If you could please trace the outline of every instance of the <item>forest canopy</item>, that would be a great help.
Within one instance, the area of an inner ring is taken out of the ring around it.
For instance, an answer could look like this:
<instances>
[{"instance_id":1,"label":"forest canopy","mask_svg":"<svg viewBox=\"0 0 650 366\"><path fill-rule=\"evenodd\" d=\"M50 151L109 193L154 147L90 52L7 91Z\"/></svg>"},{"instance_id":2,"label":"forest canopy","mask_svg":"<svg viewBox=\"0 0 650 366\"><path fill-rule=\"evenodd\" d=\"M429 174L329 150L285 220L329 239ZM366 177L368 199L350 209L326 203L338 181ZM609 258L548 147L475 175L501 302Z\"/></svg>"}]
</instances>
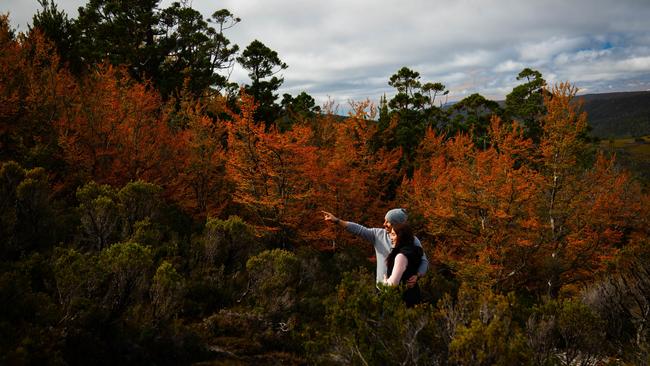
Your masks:
<instances>
[{"instance_id":1,"label":"forest canopy","mask_svg":"<svg viewBox=\"0 0 650 366\"><path fill-rule=\"evenodd\" d=\"M249 364L329 364L550 365L647 364L650 360L650 303L649 196L643 183L589 137L589 124L572 83L548 85L539 71L527 68L517 75L519 82L502 105L475 93L448 107L446 85L425 79L408 67L401 68L385 82L395 90L392 97L381 96L377 106L368 101L351 101L349 116L339 116L331 103L319 106L308 93L278 95L287 63L259 39L242 48L227 39L242 19L222 8L207 18L183 2L162 9L158 1L89 0L73 20L50 0L40 0L41 7L27 33L15 33L6 14L0 21L0 364ZM375 289L373 246L323 221L321 209L369 227L381 227L386 210L403 206L430 262L428 273L418 281L425 303L406 309L399 296L400 288ZM238 86L227 78L235 62L247 70L251 82Z\"/></svg>"}]
</instances>

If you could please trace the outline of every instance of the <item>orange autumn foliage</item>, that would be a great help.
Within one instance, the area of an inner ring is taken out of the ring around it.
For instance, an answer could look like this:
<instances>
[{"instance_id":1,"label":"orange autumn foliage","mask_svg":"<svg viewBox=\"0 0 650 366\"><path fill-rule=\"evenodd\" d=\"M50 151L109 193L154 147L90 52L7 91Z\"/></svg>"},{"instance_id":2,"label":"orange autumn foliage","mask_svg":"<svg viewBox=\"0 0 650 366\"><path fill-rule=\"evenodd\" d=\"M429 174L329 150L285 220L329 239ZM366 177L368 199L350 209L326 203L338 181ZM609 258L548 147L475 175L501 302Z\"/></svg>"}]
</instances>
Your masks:
<instances>
[{"instance_id":1,"label":"orange autumn foliage","mask_svg":"<svg viewBox=\"0 0 650 366\"><path fill-rule=\"evenodd\" d=\"M18 103L19 99L15 76L19 74L23 62L20 57L20 44L11 37L8 15L2 14L0 17L0 112L0 137L8 134L11 128L8 119L15 115L19 107ZM0 146L4 151L6 146Z\"/></svg>"},{"instance_id":2,"label":"orange autumn foliage","mask_svg":"<svg viewBox=\"0 0 650 366\"><path fill-rule=\"evenodd\" d=\"M308 199L316 182L311 178L316 170L315 147L309 145L311 132L308 126L295 126L289 131L281 133L273 126L266 132L265 126L254 121L253 116L257 106L251 96L241 93L241 114L235 115L232 122L227 123L228 139L227 171L235 186L233 197L234 202L245 209L245 218L259 229L273 236L276 244L285 245L306 235L305 231L300 229L303 219L312 209L308 206Z\"/></svg>"},{"instance_id":3,"label":"orange autumn foliage","mask_svg":"<svg viewBox=\"0 0 650 366\"><path fill-rule=\"evenodd\" d=\"M204 219L209 216L218 217L229 202L229 181L225 171L226 159L226 152L223 144L223 140L227 133L225 124L208 116L206 112L207 105L191 98L189 93L185 93L180 97L179 107L176 112L175 100L170 101L166 118L170 124L178 126L174 136L176 154L175 158L176 164L169 167L173 169L173 175L170 180L170 185L174 193L173 198L188 211L198 217Z\"/></svg>"},{"instance_id":4,"label":"orange autumn foliage","mask_svg":"<svg viewBox=\"0 0 650 366\"><path fill-rule=\"evenodd\" d=\"M521 130L516 125L504 126L498 118L494 117L488 134L495 140L493 145L486 149L481 149L475 146L470 136L461 134L447 141L432 133L428 133L423 143L432 156L415 171L412 180L408 181L405 193L410 204L425 217L427 229L431 234L444 238L445 246L437 248L441 260L455 264L462 275L468 276L476 283L479 279L498 282L507 278L511 272L525 264L526 251L536 243L532 230L542 224L535 218L534 207L529 204L536 194L540 179L536 172L525 166L518 167L517 156L532 149L532 143L523 139ZM516 145L505 145L517 141Z\"/></svg>"},{"instance_id":5,"label":"orange autumn foliage","mask_svg":"<svg viewBox=\"0 0 650 366\"><path fill-rule=\"evenodd\" d=\"M556 296L572 285L592 281L630 243L641 246L648 226L648 199L629 175L619 170L614 160L594 153L584 138L587 120L574 101L575 88L562 83L545 95L547 112L540 124L543 132L538 145L524 138L520 126L492 118L485 146L475 147L472 136L460 134L450 139L429 130L417 152L412 179L402 182L401 151L378 148L375 108L368 102L354 103L349 117L344 119L328 113L297 122L286 132L254 123L255 101L242 93L240 114L229 112L220 98L197 100L186 97L163 104L159 95L147 85L130 79L123 68L103 65L77 82L62 68L52 45L37 32L12 38L5 18L0 18L0 141L3 156L38 163L62 158L65 168L56 170L72 187L91 180L121 186L130 181L143 180L163 186L167 197L197 219L236 213L263 232L271 245L309 245L325 251L356 242L354 237L339 228L324 223L319 210L331 211L339 217L369 226L379 226L387 209L398 206L409 208L425 229L424 246L433 262L439 260L450 264L462 280L477 287L490 286L504 290L521 289ZM232 120L227 122L215 117L228 113ZM395 200L392 194L397 187L402 196ZM393 119L390 128L398 128L399 119Z\"/></svg>"},{"instance_id":6,"label":"orange autumn foliage","mask_svg":"<svg viewBox=\"0 0 650 366\"><path fill-rule=\"evenodd\" d=\"M161 101L159 95L144 84L135 82L128 77L125 70L108 65L102 65L84 80L75 91L75 100L66 110L57 123L59 142L72 174L85 181L90 180L119 186L139 179L159 184L164 183L168 167L174 157L174 142L170 130L166 123L160 116Z\"/></svg>"},{"instance_id":7,"label":"orange autumn foliage","mask_svg":"<svg viewBox=\"0 0 650 366\"><path fill-rule=\"evenodd\" d=\"M607 264L627 242L626 233L643 229L642 222L645 218L643 200L647 198L627 173L615 168L615 160L596 154L594 163L589 167L585 167L585 163L593 154L583 138L587 124L587 115L580 111L582 105L574 101L577 89L564 82L551 90L551 94L545 97L547 113L542 122L543 135L540 145L542 164L540 168L544 181L539 197L540 217L545 223L540 235L543 246L535 259L549 288L549 292L554 296L565 284L580 283L592 279L594 275L607 268Z\"/></svg>"},{"instance_id":8,"label":"orange autumn foliage","mask_svg":"<svg viewBox=\"0 0 650 366\"><path fill-rule=\"evenodd\" d=\"M369 226L380 226L383 222L383 217L387 209L392 207L392 202L386 199L387 190L390 182L398 182L401 176L398 166L401 155L401 150L389 150L371 151L371 137L376 133L375 110L368 101L354 104L349 117L343 121L323 120L321 124L329 122L330 128L336 131L334 145L318 150L320 171L319 183L315 198L317 207L327 211L334 212L337 216ZM313 225L321 227L316 239L320 248L335 248L337 244L352 240L351 236L322 223L322 217Z\"/></svg>"},{"instance_id":9,"label":"orange autumn foliage","mask_svg":"<svg viewBox=\"0 0 650 366\"><path fill-rule=\"evenodd\" d=\"M404 197L425 217L428 231L440 240L433 256L451 264L463 279L476 286L494 286L504 289L514 289L520 286L557 296L562 287L572 283L587 281L606 268L607 261L615 255L618 247L624 244L626 230L639 226L637 218L642 208L638 203L640 192L629 176L616 170L613 161L599 155L591 167L586 166L589 148L581 137L586 127L585 116L579 112L579 106L572 102L576 90L564 83L551 90L553 97L546 100L547 114L542 123L543 132L538 151L530 140L526 140L517 124L505 125L494 116L488 135L491 145L483 150L473 144L470 136L459 135L447 142L430 131L423 142L424 156L412 178L404 187Z\"/></svg>"},{"instance_id":10,"label":"orange autumn foliage","mask_svg":"<svg viewBox=\"0 0 650 366\"><path fill-rule=\"evenodd\" d=\"M61 64L54 45L46 39L40 31L33 30L27 34L20 33L15 37L11 36L7 15L0 15L0 149L2 158L23 160L36 165L50 165L56 158L56 135L53 131L53 122L61 115L64 108L70 101L70 91L74 89L74 81L69 73Z\"/></svg>"}]
</instances>

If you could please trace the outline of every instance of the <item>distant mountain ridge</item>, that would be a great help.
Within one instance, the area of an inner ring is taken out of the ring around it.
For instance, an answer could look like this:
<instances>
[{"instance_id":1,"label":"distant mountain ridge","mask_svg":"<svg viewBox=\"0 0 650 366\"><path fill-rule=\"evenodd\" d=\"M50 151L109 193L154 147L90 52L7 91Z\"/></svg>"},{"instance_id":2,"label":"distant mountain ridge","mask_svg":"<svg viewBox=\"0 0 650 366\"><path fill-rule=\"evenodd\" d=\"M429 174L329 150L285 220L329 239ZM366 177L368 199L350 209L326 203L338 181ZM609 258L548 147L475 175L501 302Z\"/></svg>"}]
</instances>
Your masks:
<instances>
[{"instance_id":1,"label":"distant mountain ridge","mask_svg":"<svg viewBox=\"0 0 650 366\"><path fill-rule=\"evenodd\" d=\"M650 91L640 91L638 92L623 92L579 95L577 98L584 100L584 110L588 115L588 120L589 124L592 128L590 135L601 138L617 138L632 137L650 135Z\"/></svg>"},{"instance_id":2,"label":"distant mountain ridge","mask_svg":"<svg viewBox=\"0 0 650 366\"><path fill-rule=\"evenodd\" d=\"M603 139L615 139L637 137L650 135L650 91L636 91L632 92L621 92L590 94L578 95L575 99L583 101L583 110L588 114L588 122L592 129L589 135ZM457 101L442 104L442 110L450 110ZM499 100L495 102L505 109L505 100ZM348 116L340 115L339 119L344 120Z\"/></svg>"}]
</instances>

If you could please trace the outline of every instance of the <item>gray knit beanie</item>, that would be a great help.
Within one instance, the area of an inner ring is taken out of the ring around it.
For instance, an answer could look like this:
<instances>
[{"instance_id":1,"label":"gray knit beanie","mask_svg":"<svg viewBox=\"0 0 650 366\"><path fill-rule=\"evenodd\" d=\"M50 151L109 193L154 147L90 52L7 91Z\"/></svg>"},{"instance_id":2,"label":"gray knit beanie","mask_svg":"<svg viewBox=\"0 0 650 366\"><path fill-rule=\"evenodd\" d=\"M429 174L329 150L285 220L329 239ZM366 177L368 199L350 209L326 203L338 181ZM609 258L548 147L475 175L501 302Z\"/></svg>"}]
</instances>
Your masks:
<instances>
[{"instance_id":1,"label":"gray knit beanie","mask_svg":"<svg viewBox=\"0 0 650 366\"><path fill-rule=\"evenodd\" d=\"M399 208L395 208L397 209L392 209L387 212L384 219L393 225L397 225L406 223L408 217L405 209Z\"/></svg>"}]
</instances>

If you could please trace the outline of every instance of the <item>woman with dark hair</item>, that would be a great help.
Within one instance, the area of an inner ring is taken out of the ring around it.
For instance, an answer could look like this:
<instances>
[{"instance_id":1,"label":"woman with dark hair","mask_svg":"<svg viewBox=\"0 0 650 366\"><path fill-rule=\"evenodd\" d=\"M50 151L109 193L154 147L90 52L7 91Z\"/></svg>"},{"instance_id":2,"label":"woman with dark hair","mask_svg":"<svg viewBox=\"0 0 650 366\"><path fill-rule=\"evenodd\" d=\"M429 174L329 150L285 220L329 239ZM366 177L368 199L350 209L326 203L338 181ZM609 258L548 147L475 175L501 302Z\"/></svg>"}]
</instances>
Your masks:
<instances>
[{"instance_id":1,"label":"woman with dark hair","mask_svg":"<svg viewBox=\"0 0 650 366\"><path fill-rule=\"evenodd\" d=\"M386 259L387 270L387 274L384 279L384 283L390 286L396 286L401 284L405 284L409 277L417 273L423 253L422 248L415 245L415 239L412 230L407 223L402 225L393 225L389 235L391 242L392 249ZM406 289L402 297L406 303L407 307L411 307L417 304L421 301L420 290L416 282L415 286Z\"/></svg>"}]
</instances>

